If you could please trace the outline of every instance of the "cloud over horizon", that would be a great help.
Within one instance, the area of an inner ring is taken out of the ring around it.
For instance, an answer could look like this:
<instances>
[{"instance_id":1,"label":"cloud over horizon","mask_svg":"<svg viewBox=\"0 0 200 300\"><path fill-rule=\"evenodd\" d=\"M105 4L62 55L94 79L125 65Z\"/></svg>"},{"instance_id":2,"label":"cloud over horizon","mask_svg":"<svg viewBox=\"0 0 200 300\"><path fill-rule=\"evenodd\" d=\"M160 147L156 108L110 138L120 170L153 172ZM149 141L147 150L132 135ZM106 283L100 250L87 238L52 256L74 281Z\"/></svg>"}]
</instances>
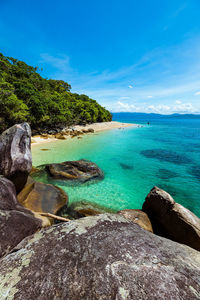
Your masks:
<instances>
[{"instance_id":1,"label":"cloud over horizon","mask_svg":"<svg viewBox=\"0 0 200 300\"><path fill-rule=\"evenodd\" d=\"M197 55L200 51L200 39L195 37L186 41L181 45L163 49L156 49L138 60L135 64L124 67L114 71L105 70L101 72L94 71L90 73L81 73L71 66L69 56L64 55L54 56L47 54L41 54L41 62L47 66L49 65L53 70L51 77L66 80L71 79L69 83L72 85L72 91L87 94L112 111L141 111L145 112L170 113L178 112L183 113L200 113L200 93L198 90L200 86L200 80L199 76L200 68L200 59ZM131 81L135 81L135 86L126 83ZM181 64L184 59L184 66Z\"/></svg>"}]
</instances>

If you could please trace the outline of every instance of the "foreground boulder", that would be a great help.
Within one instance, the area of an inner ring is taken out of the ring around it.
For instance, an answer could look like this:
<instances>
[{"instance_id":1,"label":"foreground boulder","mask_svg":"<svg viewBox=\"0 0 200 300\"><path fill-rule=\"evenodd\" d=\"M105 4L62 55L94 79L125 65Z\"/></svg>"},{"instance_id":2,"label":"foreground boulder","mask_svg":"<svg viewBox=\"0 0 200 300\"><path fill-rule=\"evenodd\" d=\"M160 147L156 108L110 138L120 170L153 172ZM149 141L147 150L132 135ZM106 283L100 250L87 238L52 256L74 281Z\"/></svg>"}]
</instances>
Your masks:
<instances>
[{"instance_id":1,"label":"foreground boulder","mask_svg":"<svg viewBox=\"0 0 200 300\"><path fill-rule=\"evenodd\" d=\"M15 185L17 193L22 190L22 189L26 183L28 175L31 170L32 166L31 145L31 131L30 126L26 123L15 125L2 133L0 137L0 174L11 180Z\"/></svg>"},{"instance_id":2,"label":"foreground boulder","mask_svg":"<svg viewBox=\"0 0 200 300\"><path fill-rule=\"evenodd\" d=\"M200 251L200 219L190 211L174 201L174 199L166 192L162 190L157 187L154 187L147 196L145 201L143 205L143 211L147 213L152 223L153 227L154 233L158 234L173 240L177 242L185 244L195 249Z\"/></svg>"},{"instance_id":3,"label":"foreground boulder","mask_svg":"<svg viewBox=\"0 0 200 300\"><path fill-rule=\"evenodd\" d=\"M8 253L13 248L22 240L26 237L34 233L42 227L42 219L36 218L32 212L26 209L20 205L17 201L15 187L13 183L7 179L1 176L0 179L0 257Z\"/></svg>"},{"instance_id":4,"label":"foreground boulder","mask_svg":"<svg viewBox=\"0 0 200 300\"><path fill-rule=\"evenodd\" d=\"M17 197L19 202L20 203L25 207L33 211L38 212L45 212L55 214L68 202L68 197L67 195L62 189L51 184L47 184L39 182L33 182L27 185L26 185L24 189L19 193Z\"/></svg>"},{"instance_id":5,"label":"foreground boulder","mask_svg":"<svg viewBox=\"0 0 200 300\"><path fill-rule=\"evenodd\" d=\"M147 214L142 211L138 209L127 209L123 210L117 212L121 215L132 222L137 224L142 228L151 232L153 232L152 225Z\"/></svg>"},{"instance_id":6,"label":"foreground boulder","mask_svg":"<svg viewBox=\"0 0 200 300\"><path fill-rule=\"evenodd\" d=\"M84 218L66 223L60 224L39 232L23 241L14 249L14 253L9 254L1 260L0 277L0 299L30 299L70 299L77 300L84 299L98 300L125 299L129 300L136 299L200 299L200 253L190 248L162 238L142 229L137 225L128 221L121 216L109 214L103 214L98 216Z\"/></svg>"},{"instance_id":7,"label":"foreground boulder","mask_svg":"<svg viewBox=\"0 0 200 300\"><path fill-rule=\"evenodd\" d=\"M48 172L53 178L57 179L72 180L76 180L81 182L85 182L92 179L102 179L104 176L102 170L94 163L90 161L81 159L83 160L73 161L68 161L61 163L52 164L46 165L46 168Z\"/></svg>"}]
</instances>

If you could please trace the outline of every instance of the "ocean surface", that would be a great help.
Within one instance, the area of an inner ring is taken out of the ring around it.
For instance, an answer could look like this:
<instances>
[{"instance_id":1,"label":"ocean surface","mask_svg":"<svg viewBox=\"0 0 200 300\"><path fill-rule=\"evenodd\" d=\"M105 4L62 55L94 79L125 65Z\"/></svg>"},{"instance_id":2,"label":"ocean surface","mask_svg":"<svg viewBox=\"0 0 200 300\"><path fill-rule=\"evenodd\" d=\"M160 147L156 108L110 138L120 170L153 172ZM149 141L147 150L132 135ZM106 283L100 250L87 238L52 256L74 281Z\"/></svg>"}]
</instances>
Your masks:
<instances>
[{"instance_id":1,"label":"ocean surface","mask_svg":"<svg viewBox=\"0 0 200 300\"><path fill-rule=\"evenodd\" d=\"M38 179L43 182L53 183L64 189L68 194L70 202L85 200L91 202L96 203L114 210L119 210L129 208L141 208L146 196L155 185L165 190L171 194L175 201L183 205L200 217L200 118L189 116L170 116L172 117L153 115L120 113L113 116L113 120L128 123L136 123L142 125L142 127L131 127L123 129L116 129L99 133L84 136L80 139L59 140L53 143L49 143L32 146L33 162L34 166L55 162L62 162L68 160L88 159L94 162L104 171L105 177L102 181L98 181L79 185L73 185L63 181L51 179L41 175ZM149 126L146 122L150 122Z\"/></svg>"}]
</instances>

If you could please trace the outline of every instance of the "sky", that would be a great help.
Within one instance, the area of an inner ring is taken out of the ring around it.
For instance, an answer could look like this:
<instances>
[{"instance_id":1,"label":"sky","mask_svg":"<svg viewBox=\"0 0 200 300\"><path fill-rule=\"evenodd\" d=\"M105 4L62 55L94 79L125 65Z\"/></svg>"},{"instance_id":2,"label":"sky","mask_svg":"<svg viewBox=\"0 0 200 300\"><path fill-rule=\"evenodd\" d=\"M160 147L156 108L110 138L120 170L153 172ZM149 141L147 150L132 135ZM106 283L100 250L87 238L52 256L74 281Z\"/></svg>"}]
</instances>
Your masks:
<instances>
[{"instance_id":1,"label":"sky","mask_svg":"<svg viewBox=\"0 0 200 300\"><path fill-rule=\"evenodd\" d=\"M151 112L164 114L177 113L200 113L200 0L106 0L70 0L33 0L0 0L0 52L7 56L11 56L32 65L42 68L41 75L46 78L66 80L72 87L72 92L86 94L113 112Z\"/></svg>"}]
</instances>

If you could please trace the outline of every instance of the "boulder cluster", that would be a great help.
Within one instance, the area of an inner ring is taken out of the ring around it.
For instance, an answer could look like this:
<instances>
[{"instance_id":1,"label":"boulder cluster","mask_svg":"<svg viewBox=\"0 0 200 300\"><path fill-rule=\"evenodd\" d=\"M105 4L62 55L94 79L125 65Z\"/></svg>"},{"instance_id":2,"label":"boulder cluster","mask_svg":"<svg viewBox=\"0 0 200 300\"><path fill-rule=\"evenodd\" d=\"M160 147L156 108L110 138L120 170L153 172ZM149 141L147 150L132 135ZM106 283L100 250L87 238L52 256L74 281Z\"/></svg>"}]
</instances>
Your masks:
<instances>
[{"instance_id":1,"label":"boulder cluster","mask_svg":"<svg viewBox=\"0 0 200 300\"><path fill-rule=\"evenodd\" d=\"M84 129L80 130L76 130L72 128L70 129L65 129L53 131L51 130L48 132L42 132L38 135L45 139L51 138L55 138L60 140L64 140L68 138L69 137L73 138L76 137L81 138L82 135L90 133L94 133L94 129L92 128ZM34 142L34 138L33 136L32 143ZM37 135L38 134L33 135L36 137ZM38 131L37 133L39 133Z\"/></svg>"},{"instance_id":2,"label":"boulder cluster","mask_svg":"<svg viewBox=\"0 0 200 300\"><path fill-rule=\"evenodd\" d=\"M117 299L121 300L142 299L200 299L200 219L190 211L174 201L170 195L157 187L153 188L147 196L141 210L135 209L122 210L117 213L90 203L82 201L68 205L68 196L63 190L53 185L36 182L30 175L32 164L30 143L31 133L29 125L25 123L13 127L4 132L0 138L0 295L0 299L70 299L106 300ZM103 179L103 172L92 162L82 160L74 162L67 162L45 166L45 170L53 177L69 180L77 180L81 183L95 178ZM54 223L52 218L47 214L59 215L69 218L68 222Z\"/></svg>"}]
</instances>

